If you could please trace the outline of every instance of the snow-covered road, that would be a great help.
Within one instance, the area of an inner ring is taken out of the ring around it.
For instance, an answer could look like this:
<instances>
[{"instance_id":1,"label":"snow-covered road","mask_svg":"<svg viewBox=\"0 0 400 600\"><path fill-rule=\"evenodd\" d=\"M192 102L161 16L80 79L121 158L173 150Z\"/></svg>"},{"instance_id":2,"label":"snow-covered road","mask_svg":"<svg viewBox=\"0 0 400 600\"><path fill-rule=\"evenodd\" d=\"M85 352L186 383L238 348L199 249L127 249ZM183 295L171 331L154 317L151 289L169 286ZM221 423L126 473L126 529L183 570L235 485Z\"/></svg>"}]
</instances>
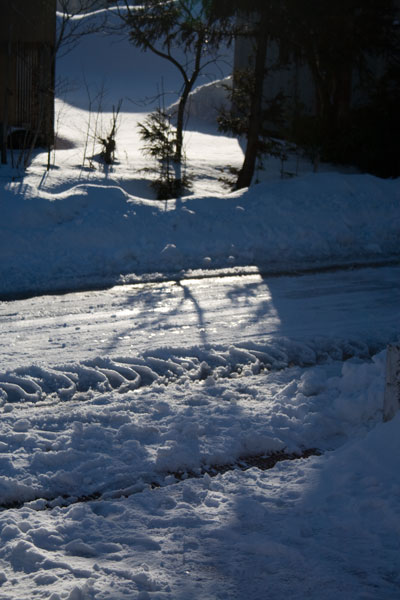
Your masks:
<instances>
[{"instance_id":1,"label":"snow-covered road","mask_svg":"<svg viewBox=\"0 0 400 600\"><path fill-rule=\"evenodd\" d=\"M0 450L0 600L22 600L33 596L45 600L145 600L265 598L265 589L272 600L330 600L342 598L393 600L399 592L398 480L395 476L399 448L398 419L382 425L385 351L370 357L399 333L400 266L325 274L263 279L256 275L117 287L110 290L33 298L0 304L1 407ZM279 463L270 471L236 469L213 477L199 475L207 469L281 451L300 453L304 448L319 448L324 454L309 459ZM367 359L341 362L351 354Z\"/></svg>"},{"instance_id":2,"label":"snow-covered road","mask_svg":"<svg viewBox=\"0 0 400 600\"><path fill-rule=\"evenodd\" d=\"M355 340L375 346L387 344L400 322L400 267L383 267L296 277L264 278L257 274L238 277L215 278L115 287L108 290L39 297L0 304L0 365L3 372L25 365L39 364L56 365L102 357L130 357L161 348L227 347L245 342L264 343L286 337L303 342L323 338L334 340Z\"/></svg>"}]
</instances>

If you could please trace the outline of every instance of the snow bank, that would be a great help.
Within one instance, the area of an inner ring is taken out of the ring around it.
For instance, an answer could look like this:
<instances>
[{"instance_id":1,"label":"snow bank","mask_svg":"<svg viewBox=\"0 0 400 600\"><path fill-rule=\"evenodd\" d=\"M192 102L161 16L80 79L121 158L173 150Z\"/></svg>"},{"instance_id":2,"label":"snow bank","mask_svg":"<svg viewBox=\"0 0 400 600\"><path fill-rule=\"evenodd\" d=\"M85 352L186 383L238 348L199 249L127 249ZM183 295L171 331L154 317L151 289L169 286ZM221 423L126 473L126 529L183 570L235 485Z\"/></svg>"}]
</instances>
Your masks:
<instances>
[{"instance_id":1,"label":"snow bank","mask_svg":"<svg viewBox=\"0 0 400 600\"><path fill-rule=\"evenodd\" d=\"M376 379L383 380L384 354L367 364L354 364L341 370L338 363L327 368L293 369L233 380L201 382L195 388L179 384L120 394L92 392L79 401L36 406L33 412L27 403L16 404L3 414L0 443L2 471L0 495L1 503L26 502L22 507L0 512L0 597L22 600L31 595L44 600L108 600L112 597L163 600L179 598L264 598L266 589L271 599L334 600L338 597L392 600L399 590L399 483L395 476L400 448L400 417L380 425L382 394L376 393ZM278 463L271 471L236 469L214 477L206 476L178 481L168 470L191 469L193 473L205 462L223 462L244 454L308 445L319 440L326 453L308 459ZM376 398L366 413L358 402L359 425L352 423L354 413L337 412L338 400L350 400L354 394ZM95 500L96 492L102 492L101 500Z\"/></svg>"},{"instance_id":2,"label":"snow bank","mask_svg":"<svg viewBox=\"0 0 400 600\"><path fill-rule=\"evenodd\" d=\"M10 183L2 191L2 222L0 226L0 293L7 294L88 286L116 282L123 274L161 272L178 273L183 270L254 265L263 270L275 271L364 260L389 258L399 254L400 218L400 185L398 180L380 180L371 176L324 173L256 185L248 190L213 197L195 196L164 203L142 200L128 194L120 187L109 185L81 184L59 194L52 194L26 184Z\"/></svg>"},{"instance_id":3,"label":"snow bank","mask_svg":"<svg viewBox=\"0 0 400 600\"><path fill-rule=\"evenodd\" d=\"M208 83L199 86L189 95L187 113L190 118L188 125L189 129L193 128L193 118L197 126L199 123L208 123L216 125L218 113L222 108L226 108L230 101L229 96L229 87L231 86L232 76L228 76L223 79ZM168 112L174 115L177 111L178 101L168 107Z\"/></svg>"},{"instance_id":4,"label":"snow bank","mask_svg":"<svg viewBox=\"0 0 400 600\"><path fill-rule=\"evenodd\" d=\"M382 419L385 351L371 361L348 363L333 362L320 366L264 372L254 379L251 365L243 365L242 375L234 377L221 367L213 370L210 356L208 365L204 360L197 368L203 376L185 369L185 363L148 356L147 362L98 360L51 369L35 366L19 369L9 377L9 384L14 381L14 390L0 384L5 393L2 399L2 427L0 433L2 476L0 480L0 506L43 498L63 504L62 495L74 498L96 493L121 495L124 489L136 485L142 490L149 482L169 483L171 472L197 472L206 465L230 464L238 458L283 450L300 453L305 448L333 449L356 436L364 435ZM17 385L19 389L36 387L36 394L17 395Z\"/></svg>"},{"instance_id":5,"label":"snow bank","mask_svg":"<svg viewBox=\"0 0 400 600\"><path fill-rule=\"evenodd\" d=\"M96 107L99 100L103 110L112 111L113 106L118 103L119 99L123 99L123 110L136 112L153 110L160 103L160 91L165 96L161 101L174 102L179 96L179 91L183 82L181 73L175 66L150 51L144 52L134 46L129 39L129 33L117 13L123 14L126 9L121 4L117 11L112 5L105 11L101 9L73 17L72 22L86 21L81 30L99 27L99 31L81 37L78 44L71 50L67 45L61 48L57 61L57 96L61 96L74 106L88 109L90 100L95 101ZM232 49L225 48L219 52L221 57L200 73L197 83L201 84L227 76L232 70ZM189 61L180 48L175 48L172 55L184 65ZM59 13L56 18L61 19L63 15Z\"/></svg>"}]
</instances>

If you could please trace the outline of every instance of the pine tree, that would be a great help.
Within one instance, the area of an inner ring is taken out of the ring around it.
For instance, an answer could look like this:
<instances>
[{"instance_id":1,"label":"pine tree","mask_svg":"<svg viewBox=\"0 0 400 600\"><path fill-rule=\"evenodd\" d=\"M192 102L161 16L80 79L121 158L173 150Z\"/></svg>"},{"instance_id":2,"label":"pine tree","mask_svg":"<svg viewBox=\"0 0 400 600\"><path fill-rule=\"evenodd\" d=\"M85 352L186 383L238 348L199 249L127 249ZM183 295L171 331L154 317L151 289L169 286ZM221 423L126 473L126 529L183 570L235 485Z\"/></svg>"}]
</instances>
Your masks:
<instances>
[{"instance_id":1,"label":"pine tree","mask_svg":"<svg viewBox=\"0 0 400 600\"><path fill-rule=\"evenodd\" d=\"M184 172L178 180L176 177L175 169L176 139L175 131L171 123L170 117L164 108L159 107L153 112L147 116L143 123L138 124L139 132L144 144L144 153L153 158L156 162L156 168L146 168L145 170L156 174L156 177L152 184L157 194L157 199L164 200L177 197L181 195L184 188L190 188L190 183Z\"/></svg>"}]
</instances>

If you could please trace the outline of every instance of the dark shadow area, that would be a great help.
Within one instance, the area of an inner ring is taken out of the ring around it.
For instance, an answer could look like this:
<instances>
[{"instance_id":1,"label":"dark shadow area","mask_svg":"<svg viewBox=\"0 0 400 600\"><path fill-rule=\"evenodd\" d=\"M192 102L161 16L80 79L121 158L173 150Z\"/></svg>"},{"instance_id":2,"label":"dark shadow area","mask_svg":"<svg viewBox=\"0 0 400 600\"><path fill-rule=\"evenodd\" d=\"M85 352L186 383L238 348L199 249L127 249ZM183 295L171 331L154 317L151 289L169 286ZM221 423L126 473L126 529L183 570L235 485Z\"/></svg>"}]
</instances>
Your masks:
<instances>
[{"instance_id":1,"label":"dark shadow area","mask_svg":"<svg viewBox=\"0 0 400 600\"><path fill-rule=\"evenodd\" d=\"M379 345L379 349L393 338L398 318L398 308L400 304L400 268L382 267L378 269L341 270L330 272L271 278L263 277L263 282L267 285L280 321L280 334L296 339L309 339L322 338L331 339L334 343L340 339L359 342L361 347L366 344L366 350L372 340Z\"/></svg>"},{"instance_id":2,"label":"dark shadow area","mask_svg":"<svg viewBox=\"0 0 400 600\"><path fill-rule=\"evenodd\" d=\"M151 185L151 180L144 177L141 178L123 179L123 180L116 178L114 180L115 184L122 188L127 194L146 200L156 200L156 195Z\"/></svg>"},{"instance_id":3,"label":"dark shadow area","mask_svg":"<svg viewBox=\"0 0 400 600\"><path fill-rule=\"evenodd\" d=\"M54 149L57 150L68 150L77 147L77 146L73 141L56 134L55 138Z\"/></svg>"},{"instance_id":4,"label":"dark shadow area","mask_svg":"<svg viewBox=\"0 0 400 600\"><path fill-rule=\"evenodd\" d=\"M206 323L204 319L204 312L199 303L193 294L188 287L180 281L176 283L181 289L182 287L184 297L183 301L188 301L192 303L197 315L198 323L198 329L200 336L202 344L204 345L208 344L207 335Z\"/></svg>"}]
</instances>

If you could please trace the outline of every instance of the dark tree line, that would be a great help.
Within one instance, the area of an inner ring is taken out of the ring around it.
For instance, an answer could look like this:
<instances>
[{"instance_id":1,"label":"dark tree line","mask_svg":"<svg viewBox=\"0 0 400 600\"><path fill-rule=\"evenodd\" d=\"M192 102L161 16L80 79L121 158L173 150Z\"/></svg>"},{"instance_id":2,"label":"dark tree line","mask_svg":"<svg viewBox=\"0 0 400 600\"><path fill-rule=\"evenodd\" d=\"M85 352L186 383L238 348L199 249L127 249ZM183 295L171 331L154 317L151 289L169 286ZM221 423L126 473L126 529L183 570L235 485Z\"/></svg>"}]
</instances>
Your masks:
<instances>
[{"instance_id":1,"label":"dark tree line","mask_svg":"<svg viewBox=\"0 0 400 600\"><path fill-rule=\"evenodd\" d=\"M214 0L214 9L222 18L231 17L247 23L247 27L232 32L236 36L247 36L252 42L253 52L246 84L252 82L248 95L248 110L241 127L246 130L247 142L244 161L236 183L238 189L250 185L258 156L265 146L264 126L269 107L265 104L264 93L269 77L276 69L285 68L296 63L306 65L310 71L315 92L315 112L311 115L301 109L293 98L288 98L286 109L286 130L281 133L323 159L356 164L361 168L379 175L387 176L400 175L400 162L397 144L400 122L397 109L400 92L399 44L400 38L398 3L391 0L287 0ZM352 105L351 97L354 86L364 90L365 101L358 106ZM269 50L273 43L278 50L278 64L267 67ZM233 104L231 128L234 133L238 128L237 107ZM225 118L222 123L225 130L229 129L229 120ZM378 61L383 74L379 78L376 74ZM239 92L234 90L233 101ZM280 115L275 106L276 119Z\"/></svg>"},{"instance_id":2,"label":"dark tree line","mask_svg":"<svg viewBox=\"0 0 400 600\"><path fill-rule=\"evenodd\" d=\"M399 27L398 2L394 0L247 0L143 0L135 6L128 0L109 3L116 5L133 44L144 51L150 51L170 62L181 73L182 85L175 124L177 129L169 130L168 115L155 114L155 122L146 124L156 141L157 131L150 126L159 124L160 134L169 143L162 146L172 155L170 163L174 171L173 194L182 189L183 133L188 99L201 71L214 60L222 43L229 44L242 37L252 46L251 58L245 73L235 73L231 109L221 114L220 123L222 130L246 137L245 157L235 185L236 190L251 184L259 156L264 152L274 154L275 147L268 132L267 122L274 122L282 138L293 142L310 153L314 158L355 164L364 170L385 176L400 175L397 141L400 125L397 107L400 94ZM281 94L266 101L265 94L270 79L278 70L291 68L297 64L307 68L311 76L315 96L314 111L307 110L294 98L286 98ZM364 91L364 101L358 105L352 102L352 93L356 87ZM271 64L271 48L277 56ZM186 53L184 61L180 58L182 49ZM382 73L377 77L379 60ZM165 157L160 155L160 162L165 165Z\"/></svg>"}]
</instances>

